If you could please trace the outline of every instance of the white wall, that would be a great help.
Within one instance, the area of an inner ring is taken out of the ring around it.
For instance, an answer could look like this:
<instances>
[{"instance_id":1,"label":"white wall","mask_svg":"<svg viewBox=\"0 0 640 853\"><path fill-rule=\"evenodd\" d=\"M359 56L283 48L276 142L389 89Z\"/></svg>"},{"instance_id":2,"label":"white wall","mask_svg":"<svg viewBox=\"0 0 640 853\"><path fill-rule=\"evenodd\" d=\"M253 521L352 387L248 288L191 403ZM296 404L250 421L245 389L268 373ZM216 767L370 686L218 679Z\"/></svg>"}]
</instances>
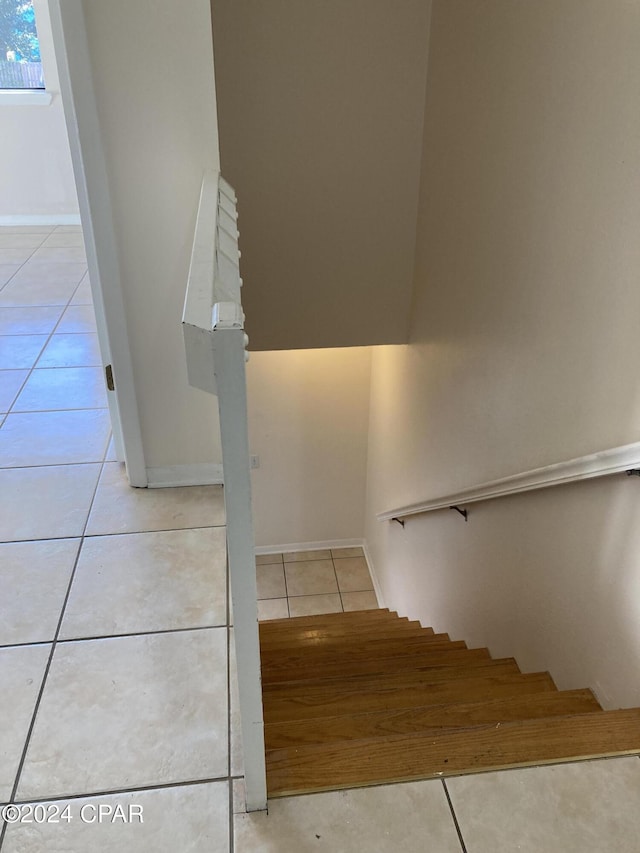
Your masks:
<instances>
[{"instance_id":1,"label":"white wall","mask_svg":"<svg viewBox=\"0 0 640 853\"><path fill-rule=\"evenodd\" d=\"M184 6L171 0L83 0L95 94L105 155L146 463L148 469L221 462L215 398L188 387L180 321L201 182L205 170L219 167L210 10L207 0L192 0L186 15Z\"/></svg>"},{"instance_id":2,"label":"white wall","mask_svg":"<svg viewBox=\"0 0 640 853\"><path fill-rule=\"evenodd\" d=\"M50 105L12 106L5 103L0 103L0 187L0 224L33 224L40 223L80 221L68 140L60 94L47 4L47 0L33 0L47 91L54 95Z\"/></svg>"},{"instance_id":3,"label":"white wall","mask_svg":"<svg viewBox=\"0 0 640 853\"><path fill-rule=\"evenodd\" d=\"M602 699L609 704L640 704L640 624L632 601L640 581L636 530L640 521L637 488L623 477L474 506L468 523L446 511L408 521L405 528L376 522L373 513L640 438L639 336L640 204L640 114L636 108L640 80L640 5L622 0L489 0L479 5L460 0L435 0L432 17L412 331L409 346L382 349L374 354L366 537L388 605L474 643L488 643L495 654L516 654L524 667L549 668L561 686L600 685Z\"/></svg>"},{"instance_id":4,"label":"white wall","mask_svg":"<svg viewBox=\"0 0 640 853\"><path fill-rule=\"evenodd\" d=\"M253 352L247 368L249 400L249 424L251 453L260 456L260 468L253 471L253 503L256 543L259 547L347 539L362 539L363 533L371 354L369 348L350 348L280 352Z\"/></svg>"}]
</instances>

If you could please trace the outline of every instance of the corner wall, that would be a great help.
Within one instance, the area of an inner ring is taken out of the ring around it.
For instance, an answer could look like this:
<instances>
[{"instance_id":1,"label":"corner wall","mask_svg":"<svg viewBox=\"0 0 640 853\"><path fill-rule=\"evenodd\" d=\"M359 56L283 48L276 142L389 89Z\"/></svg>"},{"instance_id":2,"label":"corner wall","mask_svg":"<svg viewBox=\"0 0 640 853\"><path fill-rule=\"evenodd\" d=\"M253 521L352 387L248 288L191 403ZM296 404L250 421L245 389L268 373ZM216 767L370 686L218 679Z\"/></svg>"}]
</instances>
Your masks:
<instances>
[{"instance_id":1,"label":"corner wall","mask_svg":"<svg viewBox=\"0 0 640 853\"><path fill-rule=\"evenodd\" d=\"M260 468L252 472L253 502L256 545L264 547L363 538L371 355L370 348L349 348L276 352L252 352L247 366L250 440L251 453L260 456Z\"/></svg>"},{"instance_id":2,"label":"corner wall","mask_svg":"<svg viewBox=\"0 0 640 853\"><path fill-rule=\"evenodd\" d=\"M364 497L366 481L371 351L368 347L346 349L298 350L283 352L252 352L247 369L249 404L249 438L252 454L260 455L260 468L252 472L253 504L256 545L264 547L352 539L361 540L364 533Z\"/></svg>"},{"instance_id":3,"label":"corner wall","mask_svg":"<svg viewBox=\"0 0 640 853\"><path fill-rule=\"evenodd\" d=\"M18 106L0 104L0 119L2 130L0 134L0 225L43 224L79 221L79 212L66 127L60 94L47 0L33 0L47 91L54 95L50 105Z\"/></svg>"},{"instance_id":4,"label":"corner wall","mask_svg":"<svg viewBox=\"0 0 640 853\"><path fill-rule=\"evenodd\" d=\"M640 439L639 337L640 205L640 115L636 107L640 81L640 6L621 0L604 4L598 0L489 0L479 5L460 0L434 0L432 18L412 328L409 346L381 348L373 355L366 538L387 606L476 644L488 644L494 654L515 654L524 668L548 668L561 687L590 685L607 706L640 704L640 628L635 602L640 584L638 484L621 476L472 506L468 525L455 513L440 512L408 520L405 528L375 521L375 512Z\"/></svg>"},{"instance_id":5,"label":"corner wall","mask_svg":"<svg viewBox=\"0 0 640 853\"><path fill-rule=\"evenodd\" d=\"M219 168L212 39L209 0L192 0L187 7L169 0L83 0L95 95L105 156L146 465L148 469L172 469L179 481L180 472L200 463L219 464L222 460L215 398L188 386L182 333L180 324L202 177L207 169Z\"/></svg>"}]
</instances>

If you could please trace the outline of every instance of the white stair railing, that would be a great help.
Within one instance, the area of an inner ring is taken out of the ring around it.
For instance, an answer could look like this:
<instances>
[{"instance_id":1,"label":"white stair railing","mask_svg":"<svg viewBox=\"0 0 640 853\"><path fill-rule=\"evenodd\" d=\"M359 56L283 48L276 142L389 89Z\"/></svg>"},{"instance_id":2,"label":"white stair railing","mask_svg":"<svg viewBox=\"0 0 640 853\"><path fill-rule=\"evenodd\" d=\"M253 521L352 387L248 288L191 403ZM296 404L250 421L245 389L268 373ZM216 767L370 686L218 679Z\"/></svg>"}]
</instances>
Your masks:
<instances>
[{"instance_id":1,"label":"white stair railing","mask_svg":"<svg viewBox=\"0 0 640 853\"><path fill-rule=\"evenodd\" d=\"M232 601L243 746L247 811L266 809L266 779L255 560L252 514L245 369L247 337L244 332L244 315L241 307L236 197L232 189L218 173L207 173L203 181L182 323L190 385L216 395L218 399L223 462L229 571Z\"/></svg>"}]
</instances>

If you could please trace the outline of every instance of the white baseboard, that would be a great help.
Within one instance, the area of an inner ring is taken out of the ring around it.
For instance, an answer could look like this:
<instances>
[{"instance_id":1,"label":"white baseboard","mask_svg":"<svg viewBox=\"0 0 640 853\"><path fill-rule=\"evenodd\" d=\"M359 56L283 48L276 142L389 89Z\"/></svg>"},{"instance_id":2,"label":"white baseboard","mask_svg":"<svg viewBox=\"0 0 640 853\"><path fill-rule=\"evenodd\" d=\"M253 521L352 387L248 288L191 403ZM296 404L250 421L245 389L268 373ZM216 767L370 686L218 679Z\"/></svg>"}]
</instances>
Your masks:
<instances>
[{"instance_id":1,"label":"white baseboard","mask_svg":"<svg viewBox=\"0 0 640 853\"><path fill-rule=\"evenodd\" d=\"M80 225L81 222L79 214L66 214L4 215L0 215L0 226L18 226L63 225Z\"/></svg>"},{"instance_id":2,"label":"white baseboard","mask_svg":"<svg viewBox=\"0 0 640 853\"><path fill-rule=\"evenodd\" d=\"M216 485L223 484L223 473L222 464L206 463L192 464L146 468L148 488L167 488L185 486Z\"/></svg>"},{"instance_id":3,"label":"white baseboard","mask_svg":"<svg viewBox=\"0 0 640 853\"><path fill-rule=\"evenodd\" d=\"M376 573L374 564L369 550L366 541L363 541L362 545L369 569L379 607L384 608L387 606L384 600L380 583Z\"/></svg>"},{"instance_id":4,"label":"white baseboard","mask_svg":"<svg viewBox=\"0 0 640 853\"><path fill-rule=\"evenodd\" d=\"M362 539L340 539L334 540L288 543L269 546L256 546L255 553L259 555L289 552L294 552L333 549L353 547L360 547L364 544Z\"/></svg>"}]
</instances>

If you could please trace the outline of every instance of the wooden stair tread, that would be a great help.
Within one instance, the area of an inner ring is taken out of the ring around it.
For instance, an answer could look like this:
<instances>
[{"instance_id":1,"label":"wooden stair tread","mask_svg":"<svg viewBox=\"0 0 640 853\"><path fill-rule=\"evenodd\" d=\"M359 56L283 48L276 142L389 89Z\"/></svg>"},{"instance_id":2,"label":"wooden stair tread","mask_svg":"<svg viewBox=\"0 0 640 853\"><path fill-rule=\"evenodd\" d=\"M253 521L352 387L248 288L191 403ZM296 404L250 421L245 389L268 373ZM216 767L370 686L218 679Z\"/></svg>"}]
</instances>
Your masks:
<instances>
[{"instance_id":1,"label":"wooden stair tread","mask_svg":"<svg viewBox=\"0 0 640 853\"><path fill-rule=\"evenodd\" d=\"M423 706L387 711L362 712L330 717L317 717L301 720L266 724L265 729L266 748L270 750L300 745L337 742L420 732L424 735L482 725L553 716L592 713L601 709L592 692L588 689L560 692L547 692L524 696L512 696L481 702Z\"/></svg>"},{"instance_id":2,"label":"wooden stair tread","mask_svg":"<svg viewBox=\"0 0 640 853\"><path fill-rule=\"evenodd\" d=\"M376 609L333 613L265 620L259 623L259 630L261 634L268 634L281 628L289 630L294 630L302 626L341 624L360 624L372 621L392 621L400 618L396 612L385 609L380 608Z\"/></svg>"},{"instance_id":3,"label":"wooden stair tread","mask_svg":"<svg viewBox=\"0 0 640 853\"><path fill-rule=\"evenodd\" d=\"M262 673L263 686L282 681L298 681L307 680L312 676L319 678L329 678L370 674L383 674L387 672L426 669L453 665L480 659L490 659L487 649L459 649L435 648L427 652L422 650L404 655L397 655L389 657L367 658L358 658L350 660L336 658L332 660L308 662L299 661L287 667L263 666Z\"/></svg>"},{"instance_id":4,"label":"wooden stair tread","mask_svg":"<svg viewBox=\"0 0 640 853\"><path fill-rule=\"evenodd\" d=\"M433 652L442 649L467 649L465 641L451 641L446 633L428 636L410 634L372 640L366 639L342 639L336 642L320 642L307 641L302 645L285 645L274 648L261 647L261 658L263 667L302 665L307 666L311 663L330 662L346 660L363 659L380 656L389 657Z\"/></svg>"},{"instance_id":5,"label":"wooden stair tread","mask_svg":"<svg viewBox=\"0 0 640 853\"><path fill-rule=\"evenodd\" d=\"M361 638L363 633L361 625L341 626L299 629L288 632L281 630L260 638L261 648L270 650L276 648L322 642L339 644L342 640L348 642L355 638ZM418 622L411 622L407 620L398 620L398 622L383 623L376 627L375 634L375 639L412 635L427 637L436 636L432 629L423 629Z\"/></svg>"},{"instance_id":6,"label":"wooden stair tread","mask_svg":"<svg viewBox=\"0 0 640 853\"><path fill-rule=\"evenodd\" d=\"M322 690L331 689L363 692L383 686L387 689L393 689L408 682L415 683L425 683L452 680L459 678L480 677L486 674L520 674L520 670L514 658L493 659L486 657L475 658L471 656L457 663L427 666L416 666L403 670L396 666L398 659L392 659L393 667L386 672L376 673L343 674L324 678L314 678L311 673L307 673L307 677L295 682L274 682L262 685L264 696L290 694L297 691L307 694L315 688Z\"/></svg>"},{"instance_id":7,"label":"wooden stair tread","mask_svg":"<svg viewBox=\"0 0 640 853\"><path fill-rule=\"evenodd\" d=\"M499 725L478 726L453 733L400 736L272 750L266 753L268 793L270 797L395 781L402 781L547 763L640 753L640 708L512 722Z\"/></svg>"},{"instance_id":8,"label":"wooden stair tread","mask_svg":"<svg viewBox=\"0 0 640 853\"><path fill-rule=\"evenodd\" d=\"M360 690L357 685L350 686L346 683L328 688L304 688L276 694L264 694L264 723L280 722L346 714L398 709L465 701L470 702L556 690L554 683L547 673L523 674L518 673L464 678L430 682L408 682L405 687L400 684L390 688L384 682L378 689Z\"/></svg>"}]
</instances>

